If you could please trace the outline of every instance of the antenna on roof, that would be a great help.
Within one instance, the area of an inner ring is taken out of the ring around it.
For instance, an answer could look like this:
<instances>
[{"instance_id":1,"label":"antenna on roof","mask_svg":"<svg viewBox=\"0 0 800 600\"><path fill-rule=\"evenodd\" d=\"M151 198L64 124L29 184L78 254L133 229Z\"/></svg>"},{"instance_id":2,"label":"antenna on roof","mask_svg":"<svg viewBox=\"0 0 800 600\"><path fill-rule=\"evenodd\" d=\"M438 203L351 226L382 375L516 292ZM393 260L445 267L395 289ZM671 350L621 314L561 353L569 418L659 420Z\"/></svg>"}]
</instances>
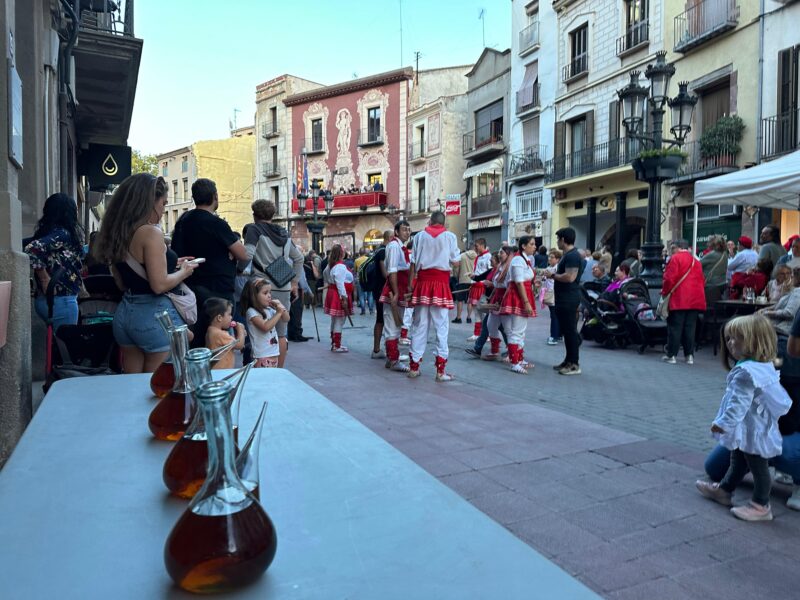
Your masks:
<instances>
[{"instance_id":1,"label":"antenna on roof","mask_svg":"<svg viewBox=\"0 0 800 600\"><path fill-rule=\"evenodd\" d=\"M486 9L481 7L478 18L482 23L482 44L484 48L486 46L485 37L485 17Z\"/></svg>"},{"instance_id":2,"label":"antenna on roof","mask_svg":"<svg viewBox=\"0 0 800 600\"><path fill-rule=\"evenodd\" d=\"M399 10L400 32L400 66L403 67L403 38L402 15L402 0L399 0Z\"/></svg>"}]
</instances>

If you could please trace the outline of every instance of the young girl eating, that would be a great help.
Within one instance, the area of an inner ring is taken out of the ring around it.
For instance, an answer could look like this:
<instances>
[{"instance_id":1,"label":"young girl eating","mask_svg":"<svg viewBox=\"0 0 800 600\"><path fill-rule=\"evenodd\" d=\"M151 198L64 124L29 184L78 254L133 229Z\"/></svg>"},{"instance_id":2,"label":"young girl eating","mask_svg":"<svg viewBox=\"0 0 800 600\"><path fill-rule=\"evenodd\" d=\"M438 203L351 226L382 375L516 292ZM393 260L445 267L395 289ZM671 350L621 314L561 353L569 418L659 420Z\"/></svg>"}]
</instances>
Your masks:
<instances>
[{"instance_id":1,"label":"young girl eating","mask_svg":"<svg viewBox=\"0 0 800 600\"><path fill-rule=\"evenodd\" d=\"M209 320L209 324L206 334L206 347L212 351L226 345L235 340L236 344L221 355L218 360L211 368L215 369L233 369L235 365L234 349L241 350L244 346L246 333L243 324L232 322L232 303L225 299L213 297L206 300L204 304L204 309ZM235 338L228 332L232 327L236 332Z\"/></svg>"},{"instance_id":2,"label":"young girl eating","mask_svg":"<svg viewBox=\"0 0 800 600\"><path fill-rule=\"evenodd\" d=\"M252 352L255 362L253 367L260 367L277 368L280 349L277 332L275 328L279 321L288 322L290 317L288 310L284 307L280 301L272 299L270 284L264 279L255 279L247 282L243 289L240 301L245 317L250 324Z\"/></svg>"},{"instance_id":3,"label":"young girl eating","mask_svg":"<svg viewBox=\"0 0 800 600\"><path fill-rule=\"evenodd\" d=\"M729 468L724 478L718 483L697 480L696 485L702 495L725 506L732 506L732 494L749 469L753 475L754 488L752 498L748 504L734 507L730 510L736 518L748 521L767 521L773 518L769 500L772 481L767 460L782 453L782 439L778 426L778 418L787 412L791 405L791 400L779 381L779 376L773 364L777 350L777 336L768 319L759 314L734 318L725 325L723 332L722 357L724 366L730 368L730 359L736 361L727 378L727 388L716 417L711 425L711 432L723 446L731 451Z\"/></svg>"}]
</instances>

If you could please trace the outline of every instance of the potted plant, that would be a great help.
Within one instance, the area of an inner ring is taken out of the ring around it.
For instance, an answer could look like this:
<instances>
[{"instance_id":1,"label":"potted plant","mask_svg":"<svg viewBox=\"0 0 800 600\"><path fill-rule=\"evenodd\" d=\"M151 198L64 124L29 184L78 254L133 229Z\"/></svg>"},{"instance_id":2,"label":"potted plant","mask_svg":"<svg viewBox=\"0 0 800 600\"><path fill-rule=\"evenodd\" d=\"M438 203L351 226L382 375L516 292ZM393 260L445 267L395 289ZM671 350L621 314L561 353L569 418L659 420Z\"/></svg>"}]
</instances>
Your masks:
<instances>
[{"instance_id":1,"label":"potted plant","mask_svg":"<svg viewBox=\"0 0 800 600\"><path fill-rule=\"evenodd\" d=\"M648 181L654 179L666 180L675 178L681 165L687 159L687 154L676 147L666 147L666 148L646 150L640 152L637 158L632 161L632 165L636 174L637 179L643 181Z\"/></svg>"},{"instance_id":2,"label":"potted plant","mask_svg":"<svg viewBox=\"0 0 800 600\"><path fill-rule=\"evenodd\" d=\"M722 116L712 127L705 130L700 138L700 151L705 167L726 166L733 166L735 158L741 149L740 145L745 127L743 120L737 115Z\"/></svg>"}]
</instances>

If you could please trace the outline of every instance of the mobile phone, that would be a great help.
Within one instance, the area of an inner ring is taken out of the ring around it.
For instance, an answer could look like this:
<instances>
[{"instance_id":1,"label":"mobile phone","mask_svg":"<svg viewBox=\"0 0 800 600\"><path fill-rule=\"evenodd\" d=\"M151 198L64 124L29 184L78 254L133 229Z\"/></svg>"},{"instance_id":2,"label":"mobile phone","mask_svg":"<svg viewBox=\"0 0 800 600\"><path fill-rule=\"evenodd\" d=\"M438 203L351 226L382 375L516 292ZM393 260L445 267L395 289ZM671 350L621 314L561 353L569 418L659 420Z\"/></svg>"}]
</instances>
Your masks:
<instances>
[{"instance_id":1,"label":"mobile phone","mask_svg":"<svg viewBox=\"0 0 800 600\"><path fill-rule=\"evenodd\" d=\"M198 265L203 263L207 260L205 258L199 257L185 262L192 264Z\"/></svg>"}]
</instances>

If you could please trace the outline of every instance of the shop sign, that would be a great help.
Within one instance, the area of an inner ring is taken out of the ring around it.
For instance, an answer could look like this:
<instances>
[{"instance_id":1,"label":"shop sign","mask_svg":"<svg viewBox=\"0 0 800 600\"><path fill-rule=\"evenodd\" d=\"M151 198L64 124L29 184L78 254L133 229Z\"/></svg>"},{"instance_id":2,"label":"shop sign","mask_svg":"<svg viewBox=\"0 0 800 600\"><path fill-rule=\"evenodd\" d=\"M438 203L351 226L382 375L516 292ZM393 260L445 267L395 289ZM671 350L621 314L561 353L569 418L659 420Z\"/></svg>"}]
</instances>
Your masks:
<instances>
[{"instance_id":1,"label":"shop sign","mask_svg":"<svg viewBox=\"0 0 800 600\"><path fill-rule=\"evenodd\" d=\"M471 220L469 224L469 229L485 229L502 226L501 225L502 222L500 217L489 217L485 218L482 218Z\"/></svg>"},{"instance_id":2,"label":"shop sign","mask_svg":"<svg viewBox=\"0 0 800 600\"><path fill-rule=\"evenodd\" d=\"M461 201L459 196L459 199L453 200L447 199L445 203L445 214L448 216L455 216L461 214Z\"/></svg>"}]
</instances>

